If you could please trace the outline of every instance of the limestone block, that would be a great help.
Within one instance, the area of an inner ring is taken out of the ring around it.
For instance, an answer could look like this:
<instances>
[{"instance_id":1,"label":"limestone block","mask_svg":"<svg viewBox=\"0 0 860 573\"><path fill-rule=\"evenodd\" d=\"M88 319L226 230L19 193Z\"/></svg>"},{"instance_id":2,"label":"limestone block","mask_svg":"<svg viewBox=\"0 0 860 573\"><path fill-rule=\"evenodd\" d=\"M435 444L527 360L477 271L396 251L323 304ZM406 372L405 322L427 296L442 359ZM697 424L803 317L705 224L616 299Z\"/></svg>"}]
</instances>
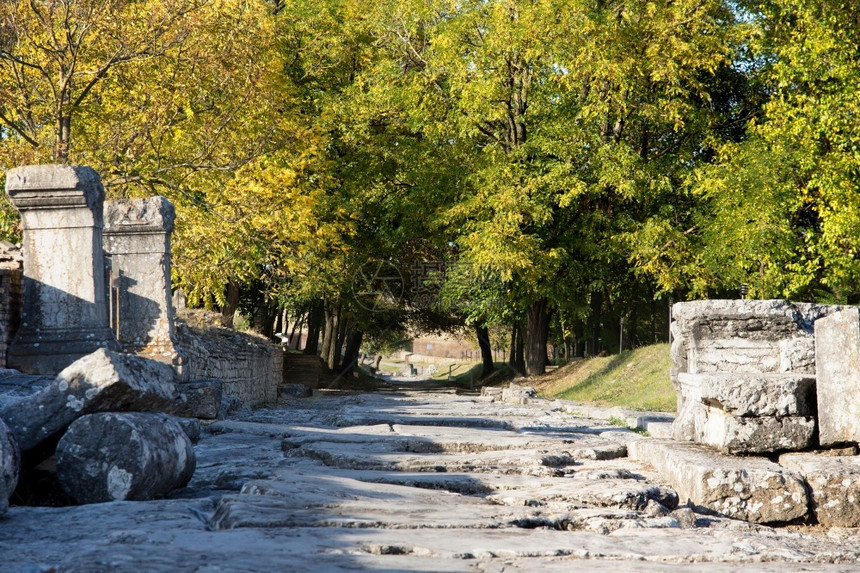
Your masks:
<instances>
[{"instance_id":1,"label":"limestone block","mask_svg":"<svg viewBox=\"0 0 860 573\"><path fill-rule=\"evenodd\" d=\"M0 418L0 517L4 514L8 507L8 499L14 491L16 487L20 468L20 456L17 444L11 432L5 423Z\"/></svg>"},{"instance_id":2,"label":"limestone block","mask_svg":"<svg viewBox=\"0 0 860 573\"><path fill-rule=\"evenodd\" d=\"M705 421L694 441L711 446L727 454L754 454L804 450L812 446L815 432L815 418L800 416L776 417L745 417L728 414L717 408L704 406Z\"/></svg>"},{"instance_id":3,"label":"limestone block","mask_svg":"<svg viewBox=\"0 0 860 573\"><path fill-rule=\"evenodd\" d=\"M183 416L206 419L213 419L217 418L222 399L222 386L221 382L214 380L201 380L183 384L177 387L187 397L184 406L181 412Z\"/></svg>"},{"instance_id":4,"label":"limestone block","mask_svg":"<svg viewBox=\"0 0 860 573\"><path fill-rule=\"evenodd\" d=\"M199 419L194 418L182 417L177 416L172 419L181 427L193 444L199 443L202 431L202 425Z\"/></svg>"},{"instance_id":5,"label":"limestone block","mask_svg":"<svg viewBox=\"0 0 860 573\"><path fill-rule=\"evenodd\" d=\"M764 458L754 457L733 457L717 454L700 445L679 443L671 441L646 439L632 442L628 445L629 454L633 459L651 464L678 494L682 504L688 499L694 504L725 516L757 523L774 523L791 521L806 516L808 509L808 498L804 480L798 472L784 468Z\"/></svg>"},{"instance_id":6,"label":"limestone block","mask_svg":"<svg viewBox=\"0 0 860 573\"><path fill-rule=\"evenodd\" d=\"M27 452L63 430L76 419L86 414L97 412L130 410L172 412L179 395L174 384L175 374L172 368L159 362L132 355L121 354L101 349L72 363L48 384L44 386L44 377L33 376L36 392L0 399L0 418L4 419L14 434L21 450Z\"/></svg>"},{"instance_id":7,"label":"limestone block","mask_svg":"<svg viewBox=\"0 0 860 573\"><path fill-rule=\"evenodd\" d=\"M699 373L713 372L764 373L773 372L813 374L815 361L813 326L816 320L843 309L839 306L787 302L783 300L706 300L677 303L672 308L673 360L672 375L674 381L680 372Z\"/></svg>"},{"instance_id":8,"label":"limestone block","mask_svg":"<svg viewBox=\"0 0 860 573\"><path fill-rule=\"evenodd\" d=\"M303 398L311 396L313 392L311 388L303 384L290 383L288 384L282 384L278 389L278 396L283 399L296 398Z\"/></svg>"},{"instance_id":9,"label":"limestone block","mask_svg":"<svg viewBox=\"0 0 860 573\"><path fill-rule=\"evenodd\" d=\"M857 307L846 309L818 321L815 325L817 393L819 416L819 439L822 446L860 441L860 314Z\"/></svg>"},{"instance_id":10,"label":"limestone block","mask_svg":"<svg viewBox=\"0 0 860 573\"><path fill-rule=\"evenodd\" d=\"M678 377L681 384L696 388L699 399L706 404L718 407L730 414L738 416L814 416L815 377L803 374L757 374L712 373L703 374L680 373Z\"/></svg>"},{"instance_id":11,"label":"limestone block","mask_svg":"<svg viewBox=\"0 0 860 573\"><path fill-rule=\"evenodd\" d=\"M860 456L831 456L814 453L792 453L780 455L779 464L784 467L801 472L809 486L811 499L811 509L820 525L831 527L860 527Z\"/></svg>"},{"instance_id":12,"label":"limestone block","mask_svg":"<svg viewBox=\"0 0 860 573\"><path fill-rule=\"evenodd\" d=\"M521 386L514 383L510 383L508 388L503 389L501 396L502 401L514 404L527 404L531 398L535 398L537 396L537 392L532 386Z\"/></svg>"},{"instance_id":13,"label":"limestone block","mask_svg":"<svg viewBox=\"0 0 860 573\"><path fill-rule=\"evenodd\" d=\"M77 359L101 348L118 349L118 344L109 327L105 291L105 265L102 241L104 191L98 174L90 168L65 165L40 165L16 168L7 172L6 190L21 215L23 264L21 324L8 350L8 365L28 373L54 375Z\"/></svg>"},{"instance_id":14,"label":"limestone block","mask_svg":"<svg viewBox=\"0 0 860 573\"><path fill-rule=\"evenodd\" d=\"M706 410L702 400L700 383L701 377L682 376L683 373L678 373L673 382L678 399L678 412L672 427L672 437L679 441L695 441L700 433L700 429L707 420Z\"/></svg>"},{"instance_id":15,"label":"limestone block","mask_svg":"<svg viewBox=\"0 0 860 573\"><path fill-rule=\"evenodd\" d=\"M168 416L150 413L115 413L111 412L85 416L75 421L59 441L56 456L58 478L65 491L80 503L93 503L124 500L146 500L161 497L171 491L186 485L194 473L196 460L191 441L182 428Z\"/></svg>"}]
</instances>

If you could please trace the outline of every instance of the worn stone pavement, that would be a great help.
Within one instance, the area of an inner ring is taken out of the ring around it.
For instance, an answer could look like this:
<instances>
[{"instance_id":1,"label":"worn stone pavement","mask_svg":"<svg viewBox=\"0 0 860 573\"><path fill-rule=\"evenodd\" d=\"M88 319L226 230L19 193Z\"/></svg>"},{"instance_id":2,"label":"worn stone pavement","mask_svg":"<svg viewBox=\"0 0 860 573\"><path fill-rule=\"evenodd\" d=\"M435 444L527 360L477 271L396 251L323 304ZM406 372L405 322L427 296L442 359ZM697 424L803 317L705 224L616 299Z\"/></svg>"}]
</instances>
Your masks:
<instances>
[{"instance_id":1,"label":"worn stone pavement","mask_svg":"<svg viewBox=\"0 0 860 573\"><path fill-rule=\"evenodd\" d=\"M198 468L189 486L163 501L119 502L65 508L12 507L0 523L0 571L186 571L190 572L355 571L655 571L860 571L860 530L760 526L695 513L666 486L652 470L625 457L628 442L646 438L599 421L573 417L557 403L540 400L521 406L420 384L404 384L384 392L349 395L331 393L289 402L207 425L196 448Z\"/></svg>"}]
</instances>

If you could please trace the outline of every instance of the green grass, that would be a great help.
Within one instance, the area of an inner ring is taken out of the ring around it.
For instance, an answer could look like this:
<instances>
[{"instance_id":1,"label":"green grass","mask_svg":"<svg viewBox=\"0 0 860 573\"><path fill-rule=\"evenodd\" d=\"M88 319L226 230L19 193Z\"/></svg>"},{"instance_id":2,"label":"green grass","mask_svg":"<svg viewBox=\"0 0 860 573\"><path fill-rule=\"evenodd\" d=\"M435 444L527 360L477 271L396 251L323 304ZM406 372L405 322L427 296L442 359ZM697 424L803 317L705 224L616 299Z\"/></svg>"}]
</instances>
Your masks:
<instances>
[{"instance_id":1,"label":"green grass","mask_svg":"<svg viewBox=\"0 0 860 573\"><path fill-rule=\"evenodd\" d=\"M585 359L564 366L552 376L554 380L541 389L545 397L558 398L607 406L620 406L639 410L674 411L676 407L676 395L668 374L671 363L668 344L660 344L638 348L633 351L626 351L620 355Z\"/></svg>"}]
</instances>

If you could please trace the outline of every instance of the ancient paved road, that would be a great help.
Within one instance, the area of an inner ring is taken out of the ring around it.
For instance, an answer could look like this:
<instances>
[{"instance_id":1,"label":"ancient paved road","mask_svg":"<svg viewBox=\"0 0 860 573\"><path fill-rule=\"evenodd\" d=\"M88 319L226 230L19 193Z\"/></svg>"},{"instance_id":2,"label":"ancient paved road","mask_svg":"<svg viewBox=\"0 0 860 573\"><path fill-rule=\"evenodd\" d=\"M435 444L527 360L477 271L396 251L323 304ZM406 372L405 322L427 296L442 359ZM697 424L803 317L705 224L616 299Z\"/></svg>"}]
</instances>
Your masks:
<instances>
[{"instance_id":1,"label":"ancient paved road","mask_svg":"<svg viewBox=\"0 0 860 573\"><path fill-rule=\"evenodd\" d=\"M62 508L12 508L0 522L0 571L194 571L198 572L347 571L700 571L860 571L860 532L853 530L807 533L758 526L696 514L686 507L672 510L678 499L649 469L625 458L626 444L641 436L591 420L573 418L552 402L513 405L445 390L402 390L369 394L328 396L290 402L208 426L197 445L198 469L190 486L172 499L149 502L126 502Z\"/></svg>"}]
</instances>

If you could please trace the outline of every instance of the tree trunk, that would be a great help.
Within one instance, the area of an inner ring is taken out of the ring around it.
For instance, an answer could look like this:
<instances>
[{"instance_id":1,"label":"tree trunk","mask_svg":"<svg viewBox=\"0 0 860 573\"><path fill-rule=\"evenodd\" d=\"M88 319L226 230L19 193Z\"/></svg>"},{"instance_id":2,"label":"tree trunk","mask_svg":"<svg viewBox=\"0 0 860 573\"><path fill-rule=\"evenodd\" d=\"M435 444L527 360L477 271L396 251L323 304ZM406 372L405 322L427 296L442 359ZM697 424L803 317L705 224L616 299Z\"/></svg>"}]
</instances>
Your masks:
<instances>
[{"instance_id":1,"label":"tree trunk","mask_svg":"<svg viewBox=\"0 0 860 573\"><path fill-rule=\"evenodd\" d=\"M629 325L625 334L625 348L632 350L638 347L640 343L639 328L639 321L638 304L633 303L629 318Z\"/></svg>"},{"instance_id":2,"label":"tree trunk","mask_svg":"<svg viewBox=\"0 0 860 573\"><path fill-rule=\"evenodd\" d=\"M277 317L277 309L268 304L263 303L256 307L252 320L252 324L259 333L268 338L274 340L274 324Z\"/></svg>"},{"instance_id":3,"label":"tree trunk","mask_svg":"<svg viewBox=\"0 0 860 573\"><path fill-rule=\"evenodd\" d=\"M228 282L226 289L227 290L226 295L227 302L226 306L222 308L222 315L226 320L227 324L232 327L233 323L233 318L236 311L238 309L240 297L239 286L232 280Z\"/></svg>"},{"instance_id":4,"label":"tree trunk","mask_svg":"<svg viewBox=\"0 0 860 573\"><path fill-rule=\"evenodd\" d=\"M491 342L490 341L488 327L482 323L475 323L474 328L481 353L483 365L482 373L480 378L483 379L490 375L494 370L494 365Z\"/></svg>"},{"instance_id":5,"label":"tree trunk","mask_svg":"<svg viewBox=\"0 0 860 573\"><path fill-rule=\"evenodd\" d=\"M348 338L345 352L340 370L340 374L345 377L351 376L358 361L362 341L364 332L360 331L352 331Z\"/></svg>"},{"instance_id":6,"label":"tree trunk","mask_svg":"<svg viewBox=\"0 0 860 573\"><path fill-rule=\"evenodd\" d=\"M602 350L600 341L602 312L603 306L603 299L602 292L598 291L591 294L591 314L590 318L591 342L590 347L592 355L596 356Z\"/></svg>"},{"instance_id":7,"label":"tree trunk","mask_svg":"<svg viewBox=\"0 0 860 573\"><path fill-rule=\"evenodd\" d=\"M577 321L574 331L574 337L575 335L573 354L577 357L585 357L586 351L585 330L582 321Z\"/></svg>"},{"instance_id":8,"label":"tree trunk","mask_svg":"<svg viewBox=\"0 0 860 573\"><path fill-rule=\"evenodd\" d=\"M339 369L342 359L343 352L349 324L349 322L346 318L346 309L340 304L338 308L336 337L333 342L333 345L330 351L329 368L335 372Z\"/></svg>"},{"instance_id":9,"label":"tree trunk","mask_svg":"<svg viewBox=\"0 0 860 573\"><path fill-rule=\"evenodd\" d=\"M323 316L322 301L314 301L311 305L308 314L308 331L307 340L305 345L304 354L311 355L316 355L319 350L319 336L322 328ZM302 335L300 330L299 336Z\"/></svg>"},{"instance_id":10,"label":"tree trunk","mask_svg":"<svg viewBox=\"0 0 860 573\"><path fill-rule=\"evenodd\" d=\"M328 364L332 345L336 339L337 329L337 308L328 301L326 301L324 307L325 319L322 345L320 351L320 355L324 362Z\"/></svg>"},{"instance_id":11,"label":"tree trunk","mask_svg":"<svg viewBox=\"0 0 860 573\"><path fill-rule=\"evenodd\" d=\"M525 369L524 346L523 326L518 322L514 326L514 339L511 364L515 371L523 375Z\"/></svg>"},{"instance_id":12,"label":"tree trunk","mask_svg":"<svg viewBox=\"0 0 860 573\"><path fill-rule=\"evenodd\" d=\"M530 304L527 310L527 326L525 334L525 376L541 375L545 373L547 353L546 349L547 337L547 325L549 316L547 312L547 299L541 299Z\"/></svg>"}]
</instances>

